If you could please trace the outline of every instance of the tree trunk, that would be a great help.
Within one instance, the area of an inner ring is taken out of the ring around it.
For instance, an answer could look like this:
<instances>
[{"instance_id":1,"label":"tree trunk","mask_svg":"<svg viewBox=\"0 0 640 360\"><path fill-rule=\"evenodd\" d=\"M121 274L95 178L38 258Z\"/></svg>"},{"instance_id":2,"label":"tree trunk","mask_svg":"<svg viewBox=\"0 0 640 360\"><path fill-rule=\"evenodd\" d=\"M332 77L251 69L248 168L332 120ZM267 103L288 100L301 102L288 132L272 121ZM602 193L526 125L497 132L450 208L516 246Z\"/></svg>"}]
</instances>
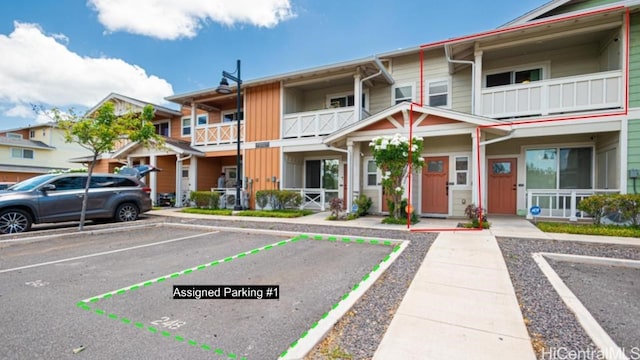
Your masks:
<instances>
[{"instance_id":1,"label":"tree trunk","mask_svg":"<svg viewBox=\"0 0 640 360\"><path fill-rule=\"evenodd\" d=\"M86 217L86 211L88 200L88 194L90 186L91 177L96 163L98 154L94 152L92 161L89 165L88 171L88 175L86 181L83 198L82 203L81 215L80 220L79 227L78 231L83 231Z\"/></svg>"}]
</instances>

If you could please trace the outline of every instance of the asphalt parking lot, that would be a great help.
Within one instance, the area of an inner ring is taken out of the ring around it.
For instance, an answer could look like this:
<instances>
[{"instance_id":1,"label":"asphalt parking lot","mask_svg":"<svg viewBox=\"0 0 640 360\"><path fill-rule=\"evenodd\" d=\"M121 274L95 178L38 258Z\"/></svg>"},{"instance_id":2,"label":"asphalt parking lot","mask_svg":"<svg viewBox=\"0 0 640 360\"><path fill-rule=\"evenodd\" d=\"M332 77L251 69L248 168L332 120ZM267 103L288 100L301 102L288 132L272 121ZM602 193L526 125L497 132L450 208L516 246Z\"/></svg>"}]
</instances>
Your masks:
<instances>
[{"instance_id":1,"label":"asphalt parking lot","mask_svg":"<svg viewBox=\"0 0 640 360\"><path fill-rule=\"evenodd\" d=\"M361 284L378 271L382 263L392 261L399 248L395 242L355 238L262 233L221 231L212 227L169 224L153 222L114 224L80 233L63 229L49 238L33 233L0 239L0 306L4 320L0 328L0 354L7 359L113 359L117 358L198 359L274 359L289 350L323 321ZM173 300L173 285L279 285L279 300Z\"/></svg>"}]
</instances>

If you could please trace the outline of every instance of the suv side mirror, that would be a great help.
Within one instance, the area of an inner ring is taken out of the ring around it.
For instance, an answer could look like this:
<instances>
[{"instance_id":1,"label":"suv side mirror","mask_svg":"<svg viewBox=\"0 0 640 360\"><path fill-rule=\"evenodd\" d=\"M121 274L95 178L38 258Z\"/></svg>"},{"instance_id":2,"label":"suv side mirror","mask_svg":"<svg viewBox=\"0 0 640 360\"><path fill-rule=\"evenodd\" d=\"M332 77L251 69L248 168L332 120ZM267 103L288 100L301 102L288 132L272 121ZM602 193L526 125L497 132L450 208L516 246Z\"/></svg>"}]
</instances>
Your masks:
<instances>
[{"instance_id":1,"label":"suv side mirror","mask_svg":"<svg viewBox=\"0 0 640 360\"><path fill-rule=\"evenodd\" d=\"M41 190L46 192L47 191L51 191L56 190L56 186L53 184L47 184L43 186L42 186Z\"/></svg>"}]
</instances>

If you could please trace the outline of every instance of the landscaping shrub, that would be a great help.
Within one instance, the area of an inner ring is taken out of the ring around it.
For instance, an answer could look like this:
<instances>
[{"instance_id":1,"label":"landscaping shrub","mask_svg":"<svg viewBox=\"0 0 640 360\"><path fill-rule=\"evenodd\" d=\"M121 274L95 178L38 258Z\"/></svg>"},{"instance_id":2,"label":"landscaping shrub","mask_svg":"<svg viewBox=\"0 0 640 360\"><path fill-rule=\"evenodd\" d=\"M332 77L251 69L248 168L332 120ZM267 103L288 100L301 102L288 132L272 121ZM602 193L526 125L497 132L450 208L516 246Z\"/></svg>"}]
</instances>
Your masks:
<instances>
[{"instance_id":1,"label":"landscaping shrub","mask_svg":"<svg viewBox=\"0 0 640 360\"><path fill-rule=\"evenodd\" d=\"M612 204L612 195L596 194L583 199L577 204L577 208L582 211L587 213L593 217L593 223L597 225L601 224L602 217L606 214Z\"/></svg>"},{"instance_id":2,"label":"landscaping shrub","mask_svg":"<svg viewBox=\"0 0 640 360\"><path fill-rule=\"evenodd\" d=\"M382 223L387 224L407 224L407 215L406 208L408 204L408 200L405 198L401 200L400 218L395 218L391 216L387 217L382 220ZM419 222L418 216L412 210L410 218L410 223L415 224ZM392 215L394 212L394 206L395 206L393 202L388 202L389 207L389 211Z\"/></svg>"},{"instance_id":3,"label":"landscaping shrub","mask_svg":"<svg viewBox=\"0 0 640 360\"><path fill-rule=\"evenodd\" d=\"M273 189L271 190L260 190L256 192L256 204L260 209L264 209L269 204L272 210L295 208L298 208L302 202L302 197L299 192L288 190L277 190Z\"/></svg>"},{"instance_id":4,"label":"landscaping shrub","mask_svg":"<svg viewBox=\"0 0 640 360\"><path fill-rule=\"evenodd\" d=\"M358 208L357 213L356 211L357 216L364 216L368 214L370 209L371 208L373 203L371 198L363 194L360 194L354 201Z\"/></svg>"},{"instance_id":5,"label":"landscaping shrub","mask_svg":"<svg viewBox=\"0 0 640 360\"><path fill-rule=\"evenodd\" d=\"M198 208L219 209L219 203L220 195L218 192L204 191L190 191L190 200L193 201Z\"/></svg>"},{"instance_id":6,"label":"landscaping shrub","mask_svg":"<svg viewBox=\"0 0 640 360\"><path fill-rule=\"evenodd\" d=\"M343 206L343 199L336 197L330 200L329 204L329 208L331 212L331 213L330 217L334 219L340 219L340 213L342 212Z\"/></svg>"},{"instance_id":7,"label":"landscaping shrub","mask_svg":"<svg viewBox=\"0 0 640 360\"><path fill-rule=\"evenodd\" d=\"M638 225L638 217L640 214L640 194L618 194L616 195L610 195L610 199L609 204L610 210L618 211L622 214L624 218L630 220L632 226L637 227Z\"/></svg>"},{"instance_id":8,"label":"landscaping shrub","mask_svg":"<svg viewBox=\"0 0 640 360\"><path fill-rule=\"evenodd\" d=\"M465 214L470 222L469 227L474 228L480 228L480 220L482 220L482 228L489 229L489 223L488 223L486 215L481 207L478 207L474 204L469 204L465 209Z\"/></svg>"},{"instance_id":9,"label":"landscaping shrub","mask_svg":"<svg viewBox=\"0 0 640 360\"><path fill-rule=\"evenodd\" d=\"M256 192L256 204L260 209L264 209L270 201L271 197L271 190L260 190Z\"/></svg>"}]
</instances>

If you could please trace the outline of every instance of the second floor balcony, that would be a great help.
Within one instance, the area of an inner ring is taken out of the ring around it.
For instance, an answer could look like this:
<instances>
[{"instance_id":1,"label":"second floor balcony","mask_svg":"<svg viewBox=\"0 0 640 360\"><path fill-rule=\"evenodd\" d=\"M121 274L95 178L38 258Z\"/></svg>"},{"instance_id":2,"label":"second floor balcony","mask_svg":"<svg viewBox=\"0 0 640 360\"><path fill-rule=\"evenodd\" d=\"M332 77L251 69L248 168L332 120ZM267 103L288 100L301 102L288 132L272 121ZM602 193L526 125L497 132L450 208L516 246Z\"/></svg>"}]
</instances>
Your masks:
<instances>
[{"instance_id":1,"label":"second floor balcony","mask_svg":"<svg viewBox=\"0 0 640 360\"><path fill-rule=\"evenodd\" d=\"M528 83L500 86L482 89L481 115L494 118L507 118L556 114L622 108L624 98L622 70L617 70L589 74L529 82Z\"/></svg>"},{"instance_id":2,"label":"second floor balcony","mask_svg":"<svg viewBox=\"0 0 640 360\"><path fill-rule=\"evenodd\" d=\"M238 136L237 130L238 128L236 121L232 122L227 122L211 124L196 127L194 135L195 138L194 145L214 145L236 143ZM244 122L241 122L240 129L240 140L244 142Z\"/></svg>"},{"instance_id":3,"label":"second floor balcony","mask_svg":"<svg viewBox=\"0 0 640 360\"><path fill-rule=\"evenodd\" d=\"M343 107L286 114L283 115L282 126L282 138L295 138L321 136L327 135L352 124L357 122L356 110L353 105L348 107ZM361 118L365 118L370 115L362 108Z\"/></svg>"}]
</instances>

